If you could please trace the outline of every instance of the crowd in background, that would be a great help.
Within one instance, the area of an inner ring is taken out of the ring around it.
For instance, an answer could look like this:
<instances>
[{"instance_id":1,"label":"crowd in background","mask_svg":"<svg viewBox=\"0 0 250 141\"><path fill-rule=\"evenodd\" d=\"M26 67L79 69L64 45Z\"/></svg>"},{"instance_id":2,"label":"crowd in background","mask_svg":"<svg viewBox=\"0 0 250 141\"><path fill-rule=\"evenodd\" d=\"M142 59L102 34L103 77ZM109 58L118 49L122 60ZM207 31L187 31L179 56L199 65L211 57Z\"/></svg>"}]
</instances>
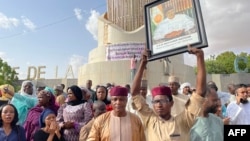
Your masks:
<instances>
[{"instance_id":1,"label":"crowd in background","mask_svg":"<svg viewBox=\"0 0 250 141\"><path fill-rule=\"evenodd\" d=\"M22 85L20 90L14 90L14 87L8 84L0 86L0 140L19 141L90 141L109 140L113 141L138 140L159 141L163 140L180 139L195 141L210 140L215 140L220 141L223 137L223 124L230 124L239 125L246 124L250 124L250 106L249 102L250 96L250 84L228 84L228 92L223 92L218 89L216 82L210 81L206 81L205 76L204 61L203 50L193 48L189 50L197 57L198 72L196 80L196 87L187 82L180 84L178 76L170 76L167 85L160 84L149 91L147 80L142 80L143 71L147 63L147 55L143 54L137 71L134 78L133 85L127 84L123 86L115 83L108 83L105 85L97 85L93 90L92 81L88 79L85 86L73 85L67 88L62 84L55 85L53 88L47 86L36 88L32 81L23 81Z\"/></svg>"}]
</instances>

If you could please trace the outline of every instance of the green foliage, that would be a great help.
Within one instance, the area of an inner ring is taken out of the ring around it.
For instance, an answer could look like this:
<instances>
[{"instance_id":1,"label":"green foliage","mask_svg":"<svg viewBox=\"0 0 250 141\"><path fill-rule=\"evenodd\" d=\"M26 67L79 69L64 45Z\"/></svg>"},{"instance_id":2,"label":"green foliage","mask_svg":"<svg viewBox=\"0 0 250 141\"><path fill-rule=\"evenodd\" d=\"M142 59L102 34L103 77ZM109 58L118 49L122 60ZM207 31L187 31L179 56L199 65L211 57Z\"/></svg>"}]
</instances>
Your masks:
<instances>
[{"instance_id":1,"label":"green foliage","mask_svg":"<svg viewBox=\"0 0 250 141\"><path fill-rule=\"evenodd\" d=\"M17 88L18 90L18 85L17 87L16 83L18 79L17 74L7 63L8 62L4 62L0 57L0 85L5 84L9 84L14 86L16 91Z\"/></svg>"},{"instance_id":2,"label":"green foliage","mask_svg":"<svg viewBox=\"0 0 250 141\"><path fill-rule=\"evenodd\" d=\"M236 73L234 66L234 61L236 58L237 57L246 57L248 61L247 60L247 65L243 60L239 60L238 64L238 68L241 70L243 70L246 68L248 68L248 72L250 72L250 54L243 52L242 52L238 55L237 56L234 52L228 51L227 51L220 54L216 57L213 55L209 56L211 57L205 60L206 70L208 74L229 74ZM195 66L195 72L197 72L197 68Z\"/></svg>"},{"instance_id":3,"label":"green foliage","mask_svg":"<svg viewBox=\"0 0 250 141\"><path fill-rule=\"evenodd\" d=\"M247 58L248 62L247 60L247 66L242 59L241 61L240 59L239 64L239 69L244 70L246 68L248 68L248 72L250 73L250 54L249 54L242 52L238 55L241 57L243 57Z\"/></svg>"},{"instance_id":4,"label":"green foliage","mask_svg":"<svg viewBox=\"0 0 250 141\"><path fill-rule=\"evenodd\" d=\"M234 70L234 61L236 57L236 55L232 52L227 52L229 51L225 52L217 56L215 60L219 65L220 66L220 70L217 72L214 73L228 74L236 72Z\"/></svg>"},{"instance_id":5,"label":"green foliage","mask_svg":"<svg viewBox=\"0 0 250 141\"><path fill-rule=\"evenodd\" d=\"M220 73L222 69L224 72L224 69L220 63L215 61L216 60L207 60L206 63L206 69L208 74L216 73Z\"/></svg>"}]
</instances>

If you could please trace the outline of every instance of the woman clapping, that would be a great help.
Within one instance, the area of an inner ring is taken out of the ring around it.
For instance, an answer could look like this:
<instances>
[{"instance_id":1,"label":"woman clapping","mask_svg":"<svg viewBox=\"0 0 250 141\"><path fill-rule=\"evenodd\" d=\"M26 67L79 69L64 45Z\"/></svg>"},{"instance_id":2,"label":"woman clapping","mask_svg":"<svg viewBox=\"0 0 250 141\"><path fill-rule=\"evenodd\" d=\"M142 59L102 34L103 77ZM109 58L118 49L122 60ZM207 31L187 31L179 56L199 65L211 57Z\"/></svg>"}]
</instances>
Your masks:
<instances>
[{"instance_id":1,"label":"woman clapping","mask_svg":"<svg viewBox=\"0 0 250 141\"><path fill-rule=\"evenodd\" d=\"M51 110L47 110L44 112L44 116L40 118L40 120L42 128L39 130L35 132L33 139L35 141L64 141L64 139L62 135L61 137L59 126L57 122L56 121L56 117L55 113Z\"/></svg>"}]
</instances>

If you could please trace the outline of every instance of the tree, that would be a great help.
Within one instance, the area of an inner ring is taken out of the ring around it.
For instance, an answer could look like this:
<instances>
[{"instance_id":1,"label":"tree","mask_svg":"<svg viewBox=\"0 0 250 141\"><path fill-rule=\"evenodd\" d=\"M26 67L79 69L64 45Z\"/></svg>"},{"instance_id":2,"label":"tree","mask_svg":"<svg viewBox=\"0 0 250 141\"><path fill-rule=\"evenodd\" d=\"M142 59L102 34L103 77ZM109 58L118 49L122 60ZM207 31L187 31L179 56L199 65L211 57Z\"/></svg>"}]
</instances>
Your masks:
<instances>
[{"instance_id":1,"label":"tree","mask_svg":"<svg viewBox=\"0 0 250 141\"><path fill-rule=\"evenodd\" d=\"M208 74L218 73L222 72L220 71L223 70L222 66L215 60L206 60L205 64L206 62L206 69Z\"/></svg>"},{"instance_id":2,"label":"tree","mask_svg":"<svg viewBox=\"0 0 250 141\"><path fill-rule=\"evenodd\" d=\"M241 52L239 55L239 57L242 57L247 58L247 64L244 64L246 63L242 60L239 61L239 69L244 70L246 68L248 68L248 72L250 72L250 54L244 53L246 52Z\"/></svg>"},{"instance_id":3,"label":"tree","mask_svg":"<svg viewBox=\"0 0 250 141\"><path fill-rule=\"evenodd\" d=\"M234 61L236 57L237 56L233 53L235 52L231 52L227 51L227 52L222 53L216 57L216 62L219 63L219 64L221 68L222 69L218 72L216 73L227 74L233 73L235 72L234 69Z\"/></svg>"},{"instance_id":4,"label":"tree","mask_svg":"<svg viewBox=\"0 0 250 141\"><path fill-rule=\"evenodd\" d=\"M16 86L16 83L18 79L17 74L8 64L9 63L5 62L0 58L0 85L7 84L13 85L15 88L15 89L19 86Z\"/></svg>"},{"instance_id":5,"label":"tree","mask_svg":"<svg viewBox=\"0 0 250 141\"><path fill-rule=\"evenodd\" d=\"M207 73L210 74L227 74L236 73L234 65L235 65L234 62L237 57L242 57L247 58L247 65L241 58L238 62L238 68L241 70L245 70L245 68L248 68L248 72L250 72L250 54L243 52L242 52L238 55L234 54L234 52L228 51L219 54L216 58L215 55L210 55L210 58L209 58L205 60ZM196 68L195 66L195 70L196 72Z\"/></svg>"}]
</instances>

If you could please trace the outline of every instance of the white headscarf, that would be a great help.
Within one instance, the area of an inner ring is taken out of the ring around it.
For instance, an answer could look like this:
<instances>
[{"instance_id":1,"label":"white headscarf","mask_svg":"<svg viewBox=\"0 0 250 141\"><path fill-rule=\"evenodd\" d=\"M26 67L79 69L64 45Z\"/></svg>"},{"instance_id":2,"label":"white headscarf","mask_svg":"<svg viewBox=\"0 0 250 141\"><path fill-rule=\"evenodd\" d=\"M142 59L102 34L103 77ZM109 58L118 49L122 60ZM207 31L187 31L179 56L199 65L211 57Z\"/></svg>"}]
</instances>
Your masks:
<instances>
[{"instance_id":1,"label":"white headscarf","mask_svg":"<svg viewBox=\"0 0 250 141\"><path fill-rule=\"evenodd\" d=\"M21 95L26 96L36 97L36 88L33 82L28 80L24 81L23 80L20 92ZM31 95L26 93L25 91L24 93L24 87L27 83L31 83L32 85L33 93Z\"/></svg>"},{"instance_id":2,"label":"white headscarf","mask_svg":"<svg viewBox=\"0 0 250 141\"><path fill-rule=\"evenodd\" d=\"M181 90L183 90L183 88L187 87L187 86L191 88L191 84L187 82L183 83L182 83L180 87Z\"/></svg>"},{"instance_id":3,"label":"white headscarf","mask_svg":"<svg viewBox=\"0 0 250 141\"><path fill-rule=\"evenodd\" d=\"M182 83L179 90L179 93L183 94L183 88L187 87L188 85L191 89L191 84L187 82L183 83Z\"/></svg>"}]
</instances>

